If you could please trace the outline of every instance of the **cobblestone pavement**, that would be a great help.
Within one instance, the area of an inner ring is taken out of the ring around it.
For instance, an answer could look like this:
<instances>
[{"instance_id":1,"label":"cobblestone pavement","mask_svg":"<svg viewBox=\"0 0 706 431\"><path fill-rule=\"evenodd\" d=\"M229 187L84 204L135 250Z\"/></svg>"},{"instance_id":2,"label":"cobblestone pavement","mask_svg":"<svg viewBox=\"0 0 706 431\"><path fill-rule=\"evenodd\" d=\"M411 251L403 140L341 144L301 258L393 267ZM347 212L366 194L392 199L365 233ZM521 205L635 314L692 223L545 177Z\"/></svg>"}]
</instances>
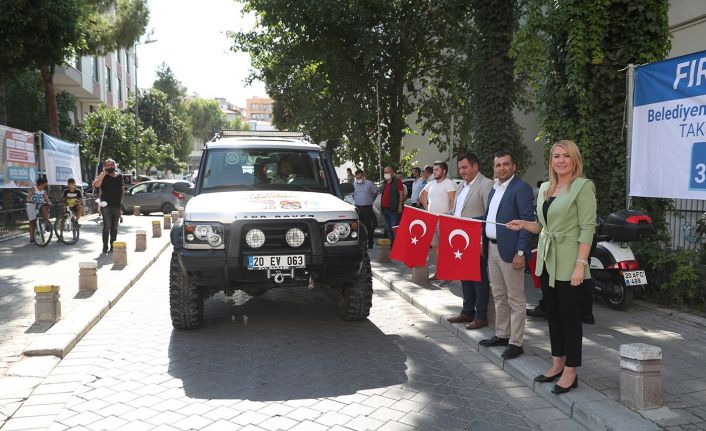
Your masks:
<instances>
[{"instance_id":1,"label":"cobblestone pavement","mask_svg":"<svg viewBox=\"0 0 706 431\"><path fill-rule=\"evenodd\" d=\"M335 313L333 300L323 292L284 288L245 302L245 296L215 297L207 301L205 328L192 331L175 331L170 326L166 280L170 255L167 251L49 375L1 429L5 431L24 429L75 430L307 430L457 430L584 429L442 328L393 293L376 283L373 311L369 320L358 322L342 322Z\"/></svg>"},{"instance_id":2,"label":"cobblestone pavement","mask_svg":"<svg viewBox=\"0 0 706 431\"><path fill-rule=\"evenodd\" d=\"M20 359L22 351L44 332L50 328L51 324L34 324L34 295L33 286L41 284L53 284L61 286L62 315L66 316L80 303L81 295L78 295L78 263L84 261L97 261L99 284L103 281L111 278L112 255L101 255L102 239L101 235L102 225L96 215L81 220L81 237L75 245L64 245L53 238L51 243L43 248L28 243L28 236L23 236L10 240L0 242L0 376L4 375L9 366ZM134 249L135 230L148 230L148 244L151 240L151 221L159 219L157 216L145 217L124 216L124 222L119 229L118 240L127 242L128 254Z\"/></svg>"}]
</instances>

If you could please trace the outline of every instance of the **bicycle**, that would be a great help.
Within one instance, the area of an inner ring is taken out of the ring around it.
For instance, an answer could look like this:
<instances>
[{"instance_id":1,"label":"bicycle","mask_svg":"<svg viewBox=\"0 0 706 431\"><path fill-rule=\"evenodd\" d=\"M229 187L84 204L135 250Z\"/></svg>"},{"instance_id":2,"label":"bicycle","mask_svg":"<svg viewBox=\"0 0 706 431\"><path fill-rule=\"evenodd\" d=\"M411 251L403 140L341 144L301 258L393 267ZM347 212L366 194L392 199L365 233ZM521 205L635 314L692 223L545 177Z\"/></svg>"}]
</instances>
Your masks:
<instances>
[{"instance_id":1,"label":"bicycle","mask_svg":"<svg viewBox=\"0 0 706 431\"><path fill-rule=\"evenodd\" d=\"M59 241L67 245L75 244L78 241L80 233L80 226L76 217L69 207L65 205L63 208L63 213L57 217L54 223L54 231Z\"/></svg>"},{"instance_id":2,"label":"bicycle","mask_svg":"<svg viewBox=\"0 0 706 431\"><path fill-rule=\"evenodd\" d=\"M36 245L40 247L44 247L50 243L53 234L53 230L51 222L47 219L43 218L40 210L41 206L45 205L49 205L45 203L40 204L35 204L36 212L35 224L34 233L33 239Z\"/></svg>"}]
</instances>

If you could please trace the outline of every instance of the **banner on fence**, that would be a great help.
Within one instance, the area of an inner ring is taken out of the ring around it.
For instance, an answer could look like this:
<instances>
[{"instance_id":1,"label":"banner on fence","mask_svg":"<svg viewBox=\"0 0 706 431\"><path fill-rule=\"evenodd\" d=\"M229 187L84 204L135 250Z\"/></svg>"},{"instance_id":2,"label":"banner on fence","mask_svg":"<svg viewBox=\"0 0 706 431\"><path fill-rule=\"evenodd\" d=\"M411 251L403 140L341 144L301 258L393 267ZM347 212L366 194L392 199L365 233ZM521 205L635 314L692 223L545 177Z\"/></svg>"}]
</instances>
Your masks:
<instances>
[{"instance_id":1,"label":"banner on fence","mask_svg":"<svg viewBox=\"0 0 706 431\"><path fill-rule=\"evenodd\" d=\"M0 155L0 188L28 188L37 181L37 161L34 143L34 134L29 132L0 125L0 145L2 152Z\"/></svg>"},{"instance_id":2,"label":"banner on fence","mask_svg":"<svg viewBox=\"0 0 706 431\"><path fill-rule=\"evenodd\" d=\"M669 198L706 199L706 50L679 57L637 67L635 71L635 79L630 176L630 196Z\"/></svg>"},{"instance_id":3,"label":"banner on fence","mask_svg":"<svg viewBox=\"0 0 706 431\"><path fill-rule=\"evenodd\" d=\"M74 178L80 185L81 181L81 174L79 145L64 141L60 139L46 134L42 134L43 146L43 158L47 179L49 185L66 185L68 178Z\"/></svg>"}]
</instances>

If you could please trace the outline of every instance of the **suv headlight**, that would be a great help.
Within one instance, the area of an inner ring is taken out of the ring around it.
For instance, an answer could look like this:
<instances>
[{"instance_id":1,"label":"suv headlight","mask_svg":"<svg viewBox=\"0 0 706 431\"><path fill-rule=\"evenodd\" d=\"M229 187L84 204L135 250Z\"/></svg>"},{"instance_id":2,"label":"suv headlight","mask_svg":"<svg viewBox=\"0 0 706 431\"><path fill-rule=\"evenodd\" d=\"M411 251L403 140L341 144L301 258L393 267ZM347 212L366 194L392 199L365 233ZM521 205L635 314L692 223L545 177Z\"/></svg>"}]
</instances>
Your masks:
<instances>
[{"instance_id":1,"label":"suv headlight","mask_svg":"<svg viewBox=\"0 0 706 431\"><path fill-rule=\"evenodd\" d=\"M224 228L222 224L218 223L191 223L187 222L184 226L184 239L186 248L224 248Z\"/></svg>"},{"instance_id":2,"label":"suv headlight","mask_svg":"<svg viewBox=\"0 0 706 431\"><path fill-rule=\"evenodd\" d=\"M358 220L352 220L350 221L330 222L325 225L325 237L328 244L334 245L341 241L352 241L358 238Z\"/></svg>"}]
</instances>

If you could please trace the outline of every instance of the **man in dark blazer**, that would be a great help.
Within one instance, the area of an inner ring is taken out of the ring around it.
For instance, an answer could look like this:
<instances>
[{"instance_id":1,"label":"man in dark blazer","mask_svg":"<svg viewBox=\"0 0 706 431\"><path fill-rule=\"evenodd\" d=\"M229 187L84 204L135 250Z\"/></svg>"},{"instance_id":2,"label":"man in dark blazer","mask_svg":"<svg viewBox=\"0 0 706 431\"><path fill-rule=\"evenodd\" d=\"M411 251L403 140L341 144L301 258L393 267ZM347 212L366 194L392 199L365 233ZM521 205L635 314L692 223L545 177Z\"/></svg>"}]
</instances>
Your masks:
<instances>
[{"instance_id":1,"label":"man in dark blazer","mask_svg":"<svg viewBox=\"0 0 706 431\"><path fill-rule=\"evenodd\" d=\"M524 352L522 347L524 334L526 299L524 291L524 272L525 260L530 251L531 233L525 230L514 232L494 223L504 223L518 219L535 221L533 189L527 183L515 175L516 166L512 154L503 150L494 155L494 169L495 183L489 195L488 206L485 213L485 225L483 231L483 241L484 255L488 257L488 272L496 310L495 335L488 339L482 340L480 344L487 347L500 346L507 346L501 357L505 359L515 359Z\"/></svg>"}]
</instances>

